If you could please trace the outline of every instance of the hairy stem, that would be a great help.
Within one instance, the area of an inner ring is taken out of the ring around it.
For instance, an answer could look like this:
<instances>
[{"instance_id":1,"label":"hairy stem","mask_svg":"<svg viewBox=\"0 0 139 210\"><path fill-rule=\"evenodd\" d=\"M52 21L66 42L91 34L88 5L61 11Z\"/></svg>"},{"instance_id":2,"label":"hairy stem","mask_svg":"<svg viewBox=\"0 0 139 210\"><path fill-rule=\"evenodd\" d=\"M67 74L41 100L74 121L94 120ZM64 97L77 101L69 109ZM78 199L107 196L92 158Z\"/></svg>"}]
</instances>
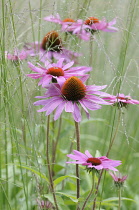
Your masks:
<instances>
[{"instance_id":1,"label":"hairy stem","mask_svg":"<svg viewBox=\"0 0 139 210\"><path fill-rule=\"evenodd\" d=\"M49 141L49 137L50 123L50 116L48 116L47 125L47 129L46 144L46 157L48 170L49 176L50 186L54 201L55 205L55 208L58 210L58 208L55 192L53 182L51 169L50 165L49 154L49 143L50 145Z\"/></svg>"},{"instance_id":2,"label":"hairy stem","mask_svg":"<svg viewBox=\"0 0 139 210\"><path fill-rule=\"evenodd\" d=\"M82 210L84 210L87 203L90 197L91 196L94 189L94 173L92 171L92 186L91 190L88 195L87 198L86 198L82 208Z\"/></svg>"}]
</instances>

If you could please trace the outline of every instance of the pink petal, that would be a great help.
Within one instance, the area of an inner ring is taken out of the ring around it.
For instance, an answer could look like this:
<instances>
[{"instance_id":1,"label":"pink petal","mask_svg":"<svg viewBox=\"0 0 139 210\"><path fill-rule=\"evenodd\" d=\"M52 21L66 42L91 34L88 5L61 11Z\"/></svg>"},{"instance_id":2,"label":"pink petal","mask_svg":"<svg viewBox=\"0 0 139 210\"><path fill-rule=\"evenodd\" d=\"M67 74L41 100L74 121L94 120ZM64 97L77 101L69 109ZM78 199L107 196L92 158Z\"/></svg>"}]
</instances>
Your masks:
<instances>
[{"instance_id":1,"label":"pink petal","mask_svg":"<svg viewBox=\"0 0 139 210\"><path fill-rule=\"evenodd\" d=\"M81 120L81 113L79 108L75 102L74 104L74 108L73 117L76 122L80 122Z\"/></svg>"},{"instance_id":2,"label":"pink petal","mask_svg":"<svg viewBox=\"0 0 139 210\"><path fill-rule=\"evenodd\" d=\"M47 115L51 114L57 106L58 106L64 101L60 98L56 98L58 99L54 101L56 102L51 103L48 108L46 114Z\"/></svg>"},{"instance_id":3,"label":"pink petal","mask_svg":"<svg viewBox=\"0 0 139 210\"><path fill-rule=\"evenodd\" d=\"M65 105L65 111L67 112L71 112L71 114L74 110L73 102L71 101L67 101Z\"/></svg>"},{"instance_id":4,"label":"pink petal","mask_svg":"<svg viewBox=\"0 0 139 210\"><path fill-rule=\"evenodd\" d=\"M35 72L42 73L43 73L45 72L41 69L37 67L30 62L28 62L28 65L31 70Z\"/></svg>"},{"instance_id":5,"label":"pink petal","mask_svg":"<svg viewBox=\"0 0 139 210\"><path fill-rule=\"evenodd\" d=\"M71 62L67 64L64 66L63 65L63 70L65 70L71 67L74 63L74 61L71 61Z\"/></svg>"},{"instance_id":6,"label":"pink petal","mask_svg":"<svg viewBox=\"0 0 139 210\"><path fill-rule=\"evenodd\" d=\"M64 100L61 104L60 103L56 110L54 117L54 120L57 120L60 116L64 108L65 102Z\"/></svg>"}]
</instances>

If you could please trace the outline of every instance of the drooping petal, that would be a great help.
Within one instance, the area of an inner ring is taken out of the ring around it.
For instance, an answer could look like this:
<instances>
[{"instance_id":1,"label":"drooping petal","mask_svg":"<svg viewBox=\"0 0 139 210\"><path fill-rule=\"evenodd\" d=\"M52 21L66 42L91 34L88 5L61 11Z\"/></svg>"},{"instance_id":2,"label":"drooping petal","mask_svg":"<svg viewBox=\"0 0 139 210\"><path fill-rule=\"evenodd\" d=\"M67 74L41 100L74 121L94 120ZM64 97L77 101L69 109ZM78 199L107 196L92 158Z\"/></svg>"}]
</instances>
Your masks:
<instances>
[{"instance_id":1,"label":"drooping petal","mask_svg":"<svg viewBox=\"0 0 139 210\"><path fill-rule=\"evenodd\" d=\"M46 114L47 115L51 114L57 106L58 106L63 102L62 98L56 98L58 99L54 101L56 102L52 103L51 104L48 108Z\"/></svg>"},{"instance_id":2,"label":"drooping petal","mask_svg":"<svg viewBox=\"0 0 139 210\"><path fill-rule=\"evenodd\" d=\"M67 101L65 105L65 111L67 112L71 112L71 114L74 110L73 102L71 101Z\"/></svg>"},{"instance_id":3,"label":"drooping petal","mask_svg":"<svg viewBox=\"0 0 139 210\"><path fill-rule=\"evenodd\" d=\"M82 119L80 110L76 103L74 103L74 110L72 114L73 114L74 119L76 122L80 122L81 120Z\"/></svg>"},{"instance_id":4,"label":"drooping petal","mask_svg":"<svg viewBox=\"0 0 139 210\"><path fill-rule=\"evenodd\" d=\"M62 112L64 109L65 101L62 101L58 106L57 108L54 116L54 120L57 120L60 116Z\"/></svg>"}]
</instances>

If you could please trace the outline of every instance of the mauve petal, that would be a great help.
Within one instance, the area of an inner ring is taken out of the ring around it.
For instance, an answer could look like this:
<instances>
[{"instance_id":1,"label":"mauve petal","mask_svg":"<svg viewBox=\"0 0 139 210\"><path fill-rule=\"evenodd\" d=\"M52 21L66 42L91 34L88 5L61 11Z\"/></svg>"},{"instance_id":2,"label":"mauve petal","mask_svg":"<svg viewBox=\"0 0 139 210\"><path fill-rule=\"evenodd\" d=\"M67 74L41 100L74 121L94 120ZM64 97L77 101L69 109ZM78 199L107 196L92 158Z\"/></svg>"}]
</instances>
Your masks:
<instances>
[{"instance_id":1,"label":"mauve petal","mask_svg":"<svg viewBox=\"0 0 139 210\"><path fill-rule=\"evenodd\" d=\"M101 106L90 101L85 99L82 99L82 104L86 107L91 110L96 110L101 108Z\"/></svg>"},{"instance_id":2,"label":"mauve petal","mask_svg":"<svg viewBox=\"0 0 139 210\"><path fill-rule=\"evenodd\" d=\"M65 81L66 79L65 80L64 76L58 76L60 77L56 77L57 82L60 86L61 87Z\"/></svg>"},{"instance_id":3,"label":"mauve petal","mask_svg":"<svg viewBox=\"0 0 139 210\"><path fill-rule=\"evenodd\" d=\"M54 101L56 102L51 103L51 106L50 104L47 110L46 115L48 115L52 113L56 107L60 105L63 100L64 99L60 98L56 100Z\"/></svg>"},{"instance_id":4,"label":"mauve petal","mask_svg":"<svg viewBox=\"0 0 139 210\"><path fill-rule=\"evenodd\" d=\"M69 155L66 156L74 160L82 161L83 162L87 160L78 155L69 154Z\"/></svg>"},{"instance_id":5,"label":"mauve petal","mask_svg":"<svg viewBox=\"0 0 139 210\"><path fill-rule=\"evenodd\" d=\"M110 166L107 168L104 169L108 169L114 171L119 171L117 169L112 166Z\"/></svg>"},{"instance_id":6,"label":"mauve petal","mask_svg":"<svg viewBox=\"0 0 139 210\"><path fill-rule=\"evenodd\" d=\"M82 161L75 161L77 162L73 161L69 161L71 162L65 162L67 163L80 164L84 165L83 164L85 163Z\"/></svg>"},{"instance_id":7,"label":"mauve petal","mask_svg":"<svg viewBox=\"0 0 139 210\"><path fill-rule=\"evenodd\" d=\"M90 86L86 86L87 91L92 91L90 90L94 91L101 90L107 87L107 85L100 86L92 85L88 85Z\"/></svg>"},{"instance_id":8,"label":"mauve petal","mask_svg":"<svg viewBox=\"0 0 139 210\"><path fill-rule=\"evenodd\" d=\"M39 105L43 105L47 104L49 100L50 100L52 99L47 99L45 100L41 100L34 102L34 105L38 106Z\"/></svg>"},{"instance_id":9,"label":"mauve petal","mask_svg":"<svg viewBox=\"0 0 139 210\"><path fill-rule=\"evenodd\" d=\"M90 115L88 111L82 102L82 100L79 100L79 102L84 110L88 119L89 119Z\"/></svg>"},{"instance_id":10,"label":"mauve petal","mask_svg":"<svg viewBox=\"0 0 139 210\"><path fill-rule=\"evenodd\" d=\"M64 100L62 103L61 101L61 105L60 103L56 110L54 117L54 120L57 120L60 116L64 108L65 102Z\"/></svg>"},{"instance_id":11,"label":"mauve petal","mask_svg":"<svg viewBox=\"0 0 139 210\"><path fill-rule=\"evenodd\" d=\"M73 102L71 101L67 101L65 105L65 112L71 112L71 114L74 110Z\"/></svg>"},{"instance_id":12,"label":"mauve petal","mask_svg":"<svg viewBox=\"0 0 139 210\"><path fill-rule=\"evenodd\" d=\"M83 159L86 160L88 159L86 155L76 150L73 150L73 153Z\"/></svg>"},{"instance_id":13,"label":"mauve petal","mask_svg":"<svg viewBox=\"0 0 139 210\"><path fill-rule=\"evenodd\" d=\"M52 99L47 99L47 104L41 109L36 111L39 112L43 112L48 110L52 105L56 103L57 100L59 100L59 98L50 98ZM35 103L37 102L35 102L34 105L37 105Z\"/></svg>"},{"instance_id":14,"label":"mauve petal","mask_svg":"<svg viewBox=\"0 0 139 210\"><path fill-rule=\"evenodd\" d=\"M87 97L86 95L86 98L90 99L92 102L100 104L109 105L110 105L110 103L94 95L90 95Z\"/></svg>"},{"instance_id":15,"label":"mauve petal","mask_svg":"<svg viewBox=\"0 0 139 210\"><path fill-rule=\"evenodd\" d=\"M85 75L80 78L80 79L83 83L86 82L86 81L89 77L89 75Z\"/></svg>"},{"instance_id":16,"label":"mauve petal","mask_svg":"<svg viewBox=\"0 0 139 210\"><path fill-rule=\"evenodd\" d=\"M75 102L74 104L74 110L72 114L73 114L73 117L76 122L80 122L82 117L81 118L81 113L79 108Z\"/></svg>"},{"instance_id":17,"label":"mauve petal","mask_svg":"<svg viewBox=\"0 0 139 210\"><path fill-rule=\"evenodd\" d=\"M92 156L87 149L85 152L85 156L86 154L88 158L91 158Z\"/></svg>"},{"instance_id":18,"label":"mauve petal","mask_svg":"<svg viewBox=\"0 0 139 210\"><path fill-rule=\"evenodd\" d=\"M37 67L30 62L28 62L28 65L31 70L35 72L41 73L45 72L43 70Z\"/></svg>"},{"instance_id":19,"label":"mauve petal","mask_svg":"<svg viewBox=\"0 0 139 210\"><path fill-rule=\"evenodd\" d=\"M60 58L58 62L57 63L57 67L59 67L63 69L62 67L63 65L63 61L66 59L64 58Z\"/></svg>"},{"instance_id":20,"label":"mauve petal","mask_svg":"<svg viewBox=\"0 0 139 210\"><path fill-rule=\"evenodd\" d=\"M101 163L100 165L94 166L93 166L95 169L99 170L103 169L103 165Z\"/></svg>"},{"instance_id":21,"label":"mauve petal","mask_svg":"<svg viewBox=\"0 0 139 210\"><path fill-rule=\"evenodd\" d=\"M62 69L65 70L71 67L74 63L74 61L71 61L71 62L65 65L64 65Z\"/></svg>"},{"instance_id":22,"label":"mauve petal","mask_svg":"<svg viewBox=\"0 0 139 210\"><path fill-rule=\"evenodd\" d=\"M50 75L48 75L44 77L42 82L42 86L43 88L47 86L51 81L52 80L52 76Z\"/></svg>"},{"instance_id":23,"label":"mauve petal","mask_svg":"<svg viewBox=\"0 0 139 210\"><path fill-rule=\"evenodd\" d=\"M42 74L28 74L25 76L35 79L37 79L43 76Z\"/></svg>"}]
</instances>

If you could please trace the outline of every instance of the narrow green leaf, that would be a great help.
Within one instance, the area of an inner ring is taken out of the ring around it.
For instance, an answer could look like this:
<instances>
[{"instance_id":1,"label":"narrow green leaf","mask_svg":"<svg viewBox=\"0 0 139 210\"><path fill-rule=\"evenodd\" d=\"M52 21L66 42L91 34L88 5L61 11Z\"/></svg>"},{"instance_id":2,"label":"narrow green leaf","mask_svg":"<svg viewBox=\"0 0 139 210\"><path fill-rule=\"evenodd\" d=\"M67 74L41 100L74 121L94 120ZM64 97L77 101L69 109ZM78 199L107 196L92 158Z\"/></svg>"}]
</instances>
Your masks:
<instances>
[{"instance_id":1,"label":"narrow green leaf","mask_svg":"<svg viewBox=\"0 0 139 210\"><path fill-rule=\"evenodd\" d=\"M57 185L65 179L68 178L74 179L78 179L79 178L73 175L65 175L67 176L62 176L58 178L55 180L54 181L54 186L56 186Z\"/></svg>"},{"instance_id":2,"label":"narrow green leaf","mask_svg":"<svg viewBox=\"0 0 139 210\"><path fill-rule=\"evenodd\" d=\"M36 174L42 178L49 184L49 181L47 177L43 174L38 171L35 170L31 168L30 167L17 165L19 167L25 168L26 169Z\"/></svg>"}]
</instances>

